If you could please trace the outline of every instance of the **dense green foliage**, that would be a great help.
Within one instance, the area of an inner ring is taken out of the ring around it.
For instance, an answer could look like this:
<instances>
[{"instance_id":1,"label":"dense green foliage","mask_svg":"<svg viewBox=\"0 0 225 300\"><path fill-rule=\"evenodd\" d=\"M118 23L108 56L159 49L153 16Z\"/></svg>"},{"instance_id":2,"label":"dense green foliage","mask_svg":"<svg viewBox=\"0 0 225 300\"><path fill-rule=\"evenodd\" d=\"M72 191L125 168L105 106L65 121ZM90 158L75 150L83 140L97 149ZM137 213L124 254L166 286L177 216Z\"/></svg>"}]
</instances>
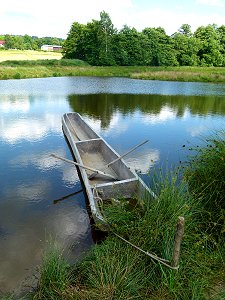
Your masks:
<instances>
[{"instance_id":1,"label":"dense green foliage","mask_svg":"<svg viewBox=\"0 0 225 300\"><path fill-rule=\"evenodd\" d=\"M135 28L131 28L126 25L119 31L115 28L108 14L104 11L100 13L100 20L93 20L85 25L74 22L72 25L67 38L64 44L64 58L76 58L84 60L93 65L114 65L131 66L135 65L140 66L217 66L225 66L225 26L218 27L214 24L200 27L193 33L189 24L183 24L178 31L171 36L168 36L163 28L146 28L139 33Z\"/></svg>"},{"instance_id":2,"label":"dense green foliage","mask_svg":"<svg viewBox=\"0 0 225 300\"><path fill-rule=\"evenodd\" d=\"M64 40L60 38L52 37L45 37L39 38L36 36L31 36L27 35L27 34L23 36L21 35L11 35L7 34L2 36L1 35L1 39L5 41L4 48L5 49L9 49L28 50L36 50L40 49L42 45L58 45L62 46Z\"/></svg>"}]
</instances>

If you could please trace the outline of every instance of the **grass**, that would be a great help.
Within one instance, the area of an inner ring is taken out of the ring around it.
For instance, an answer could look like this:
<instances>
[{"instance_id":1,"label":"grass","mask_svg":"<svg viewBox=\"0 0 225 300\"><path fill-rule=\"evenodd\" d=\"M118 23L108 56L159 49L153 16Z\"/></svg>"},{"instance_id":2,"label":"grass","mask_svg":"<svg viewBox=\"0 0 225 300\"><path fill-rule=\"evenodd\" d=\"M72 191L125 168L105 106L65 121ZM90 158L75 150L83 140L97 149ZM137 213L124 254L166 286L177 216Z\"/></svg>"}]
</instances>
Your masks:
<instances>
[{"instance_id":1,"label":"grass","mask_svg":"<svg viewBox=\"0 0 225 300\"><path fill-rule=\"evenodd\" d=\"M148 197L144 199L144 210L138 206L130 206L129 202L124 200L111 206L106 206L105 215L112 226L112 230L104 241L93 248L85 259L77 265L72 267L68 273L69 284L64 284L62 290L51 286L51 291L55 290L54 296L49 297L49 283L46 289L42 289L42 298L33 299L45 299L44 297L51 299L86 299L95 300L140 299L151 299L156 300L163 299L192 300L215 299L222 300L225 292L224 285L225 272L223 267L224 263L224 240L212 246L208 233L200 230L202 221L199 217L202 212L201 203L197 201L189 191L186 181L178 181L179 174L172 172L164 177L160 175L156 176L154 182L154 189L158 196L157 200ZM134 249L117 238L112 232L116 232L144 250L169 260L172 258L173 240L178 216L184 216L186 224L179 269L178 271L171 270Z\"/></svg>"},{"instance_id":2,"label":"grass","mask_svg":"<svg viewBox=\"0 0 225 300\"><path fill-rule=\"evenodd\" d=\"M66 262L63 257L63 252L55 242L51 241L47 250L43 258L42 266L40 270L40 277L39 281L38 290L32 298L35 299L63 299L63 293L70 283L69 266Z\"/></svg>"},{"instance_id":3,"label":"grass","mask_svg":"<svg viewBox=\"0 0 225 300\"><path fill-rule=\"evenodd\" d=\"M225 68L210 68L212 67L204 68L198 68L188 69L185 67L175 67L168 69L169 68L147 67L127 67L123 66L111 67L97 67L88 65L84 62L77 60L72 60L70 64L67 59L59 62L50 61L44 61L22 62L8 61L0 64L0 80L13 79L38 78L49 77L74 76L88 76L111 77L125 77L135 79L161 80L170 81L202 82L210 82L221 83L225 82ZM20 74L19 78L16 74Z\"/></svg>"},{"instance_id":4,"label":"grass","mask_svg":"<svg viewBox=\"0 0 225 300\"><path fill-rule=\"evenodd\" d=\"M197 154L190 159L186 170L185 177L189 185L191 192L200 204L203 210L201 215L203 228L201 229L209 233L212 237L212 242L217 242L225 233L225 203L224 199L225 183L225 131L221 131L216 133L205 141L205 146L200 148L194 149Z\"/></svg>"},{"instance_id":5,"label":"grass","mask_svg":"<svg viewBox=\"0 0 225 300\"><path fill-rule=\"evenodd\" d=\"M176 67L178 68L174 68L171 70L166 70L150 71L136 73L132 74L132 77L136 79L140 79L163 80L178 81L201 82L224 82L225 80L225 69L223 68L205 68L201 67L197 68L195 67L191 68L187 67Z\"/></svg>"}]
</instances>

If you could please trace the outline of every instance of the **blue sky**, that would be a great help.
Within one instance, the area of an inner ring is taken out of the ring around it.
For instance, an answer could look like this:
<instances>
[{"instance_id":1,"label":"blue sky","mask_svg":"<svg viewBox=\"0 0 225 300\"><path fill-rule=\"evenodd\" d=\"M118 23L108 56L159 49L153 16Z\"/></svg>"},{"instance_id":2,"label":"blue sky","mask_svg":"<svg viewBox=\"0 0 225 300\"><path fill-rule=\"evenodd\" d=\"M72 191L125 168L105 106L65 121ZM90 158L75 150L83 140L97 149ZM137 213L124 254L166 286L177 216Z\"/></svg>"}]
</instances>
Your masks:
<instances>
[{"instance_id":1,"label":"blue sky","mask_svg":"<svg viewBox=\"0 0 225 300\"><path fill-rule=\"evenodd\" d=\"M138 30L142 30L146 27L163 27L169 35L177 31L180 26L185 23L190 25L193 32L201 25L205 26L209 24L225 25L225 0L167 0L102 0L62 0L64 1L42 0L35 1L27 0L1 0L0 15L0 34L25 34L41 36L53 36L66 38L72 23L75 21L85 24L93 19L99 19L100 12L104 10L109 14L115 27L119 30L125 24Z\"/></svg>"}]
</instances>

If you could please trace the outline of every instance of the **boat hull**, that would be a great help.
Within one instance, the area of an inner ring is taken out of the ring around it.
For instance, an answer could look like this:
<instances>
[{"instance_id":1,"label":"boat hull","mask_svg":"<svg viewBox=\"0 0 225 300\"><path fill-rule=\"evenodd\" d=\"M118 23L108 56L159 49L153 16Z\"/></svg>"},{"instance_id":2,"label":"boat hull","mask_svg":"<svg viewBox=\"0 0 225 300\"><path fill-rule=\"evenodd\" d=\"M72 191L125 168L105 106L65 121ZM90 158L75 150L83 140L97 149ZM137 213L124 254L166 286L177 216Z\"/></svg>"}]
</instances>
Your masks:
<instances>
[{"instance_id":1,"label":"boat hull","mask_svg":"<svg viewBox=\"0 0 225 300\"><path fill-rule=\"evenodd\" d=\"M85 188L93 218L96 223L101 224L107 228L107 224L101 212L99 202L105 201L110 199L131 198L142 199L146 193L154 196L154 194L147 186L137 175L137 174L131 171L123 159L119 159L109 167L105 168L106 165L119 157L118 153L101 137L92 129L78 113L69 113L63 115L62 122L63 131L71 147L74 156L77 163L101 170L105 169L106 173L114 177L116 179L98 174L91 179L89 177L93 172L80 167L78 167Z\"/></svg>"}]
</instances>

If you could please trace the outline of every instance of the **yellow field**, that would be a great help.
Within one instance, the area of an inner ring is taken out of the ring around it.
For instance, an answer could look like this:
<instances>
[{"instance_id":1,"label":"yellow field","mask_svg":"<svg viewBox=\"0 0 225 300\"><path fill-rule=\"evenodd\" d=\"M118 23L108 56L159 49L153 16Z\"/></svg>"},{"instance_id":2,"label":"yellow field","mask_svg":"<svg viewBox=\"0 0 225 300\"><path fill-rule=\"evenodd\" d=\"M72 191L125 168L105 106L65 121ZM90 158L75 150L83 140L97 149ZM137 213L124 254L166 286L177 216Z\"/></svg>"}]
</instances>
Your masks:
<instances>
[{"instance_id":1,"label":"yellow field","mask_svg":"<svg viewBox=\"0 0 225 300\"><path fill-rule=\"evenodd\" d=\"M53 52L35 51L33 50L1 50L0 53L0 62L8 60L30 60L49 59L60 59L62 58L62 54L61 53Z\"/></svg>"}]
</instances>

